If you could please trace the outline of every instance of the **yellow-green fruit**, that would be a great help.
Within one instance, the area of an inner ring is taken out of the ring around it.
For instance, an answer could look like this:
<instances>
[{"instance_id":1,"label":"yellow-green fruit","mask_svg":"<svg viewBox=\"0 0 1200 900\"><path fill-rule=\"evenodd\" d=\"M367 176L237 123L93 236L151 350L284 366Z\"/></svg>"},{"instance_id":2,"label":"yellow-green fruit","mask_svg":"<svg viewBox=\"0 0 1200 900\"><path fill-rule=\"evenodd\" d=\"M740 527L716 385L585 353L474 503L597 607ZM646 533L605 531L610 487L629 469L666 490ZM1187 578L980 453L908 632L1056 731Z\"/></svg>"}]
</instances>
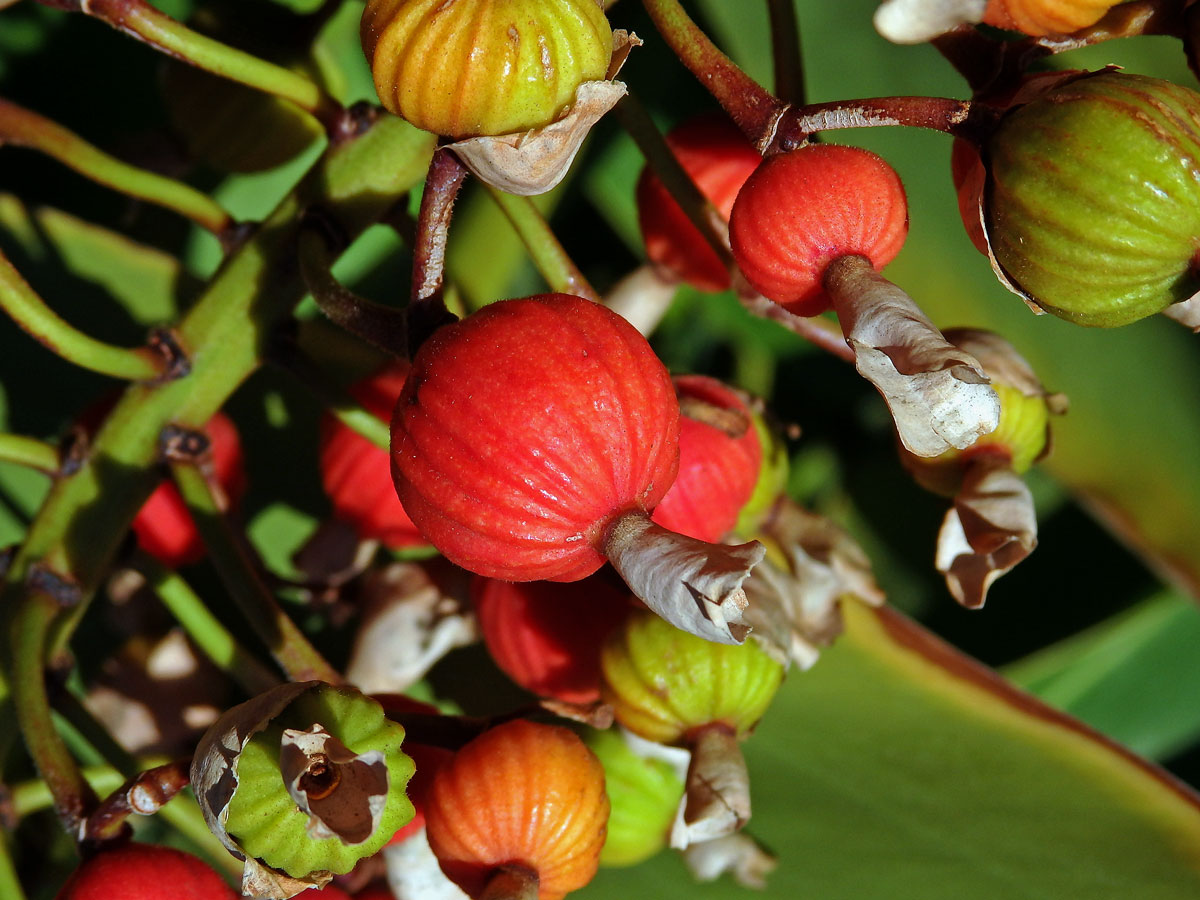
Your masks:
<instances>
[{"instance_id":1,"label":"yellow-green fruit","mask_svg":"<svg viewBox=\"0 0 1200 900\"><path fill-rule=\"evenodd\" d=\"M612 31L597 0L368 0L361 23L361 39L382 105L424 130L455 138L520 132L550 124L572 103L579 84L605 78L612 51Z\"/></svg>"},{"instance_id":2,"label":"yellow-green fruit","mask_svg":"<svg viewBox=\"0 0 1200 900\"><path fill-rule=\"evenodd\" d=\"M585 742L601 762L605 773L605 788L611 804L605 843L600 856L600 865L610 867L630 866L644 861L664 848L684 789L683 781L667 761L639 756L615 730L599 731L590 728L584 736Z\"/></svg>"},{"instance_id":3,"label":"yellow-green fruit","mask_svg":"<svg viewBox=\"0 0 1200 900\"><path fill-rule=\"evenodd\" d=\"M740 511L734 530L737 534L755 536L758 528L769 511L786 488L790 466L784 441L767 424L762 415L751 413L751 422L756 431L762 451L762 459L757 480L752 494Z\"/></svg>"},{"instance_id":4,"label":"yellow-green fruit","mask_svg":"<svg viewBox=\"0 0 1200 900\"><path fill-rule=\"evenodd\" d=\"M228 804L227 831L246 854L299 879L321 871L343 874L351 870L358 861L379 851L415 814L404 790L415 769L411 758L400 749L405 729L386 718L379 703L352 689L323 686L300 695L244 745L237 764L237 788ZM388 786L378 824L366 839L358 843L345 843L336 836L315 839L308 832L309 815L301 811L283 783L280 760L283 729L307 730L317 722L355 754L381 751L388 775Z\"/></svg>"},{"instance_id":5,"label":"yellow-green fruit","mask_svg":"<svg viewBox=\"0 0 1200 900\"><path fill-rule=\"evenodd\" d=\"M603 699L612 706L618 722L639 736L662 744L685 742L690 731L708 724L724 725L740 737L748 733L764 713L781 682L784 668L764 653L753 640L740 645L716 644L682 631L647 611L630 616L624 627L612 634L601 651Z\"/></svg>"},{"instance_id":6,"label":"yellow-green fruit","mask_svg":"<svg viewBox=\"0 0 1200 900\"><path fill-rule=\"evenodd\" d=\"M1063 82L1007 115L984 149L989 172L984 212L992 252L1012 283L1040 307L1070 321L1089 326L1119 326L1160 311L1200 290L1196 263L1200 240L1200 94L1160 79L1107 71Z\"/></svg>"}]
</instances>

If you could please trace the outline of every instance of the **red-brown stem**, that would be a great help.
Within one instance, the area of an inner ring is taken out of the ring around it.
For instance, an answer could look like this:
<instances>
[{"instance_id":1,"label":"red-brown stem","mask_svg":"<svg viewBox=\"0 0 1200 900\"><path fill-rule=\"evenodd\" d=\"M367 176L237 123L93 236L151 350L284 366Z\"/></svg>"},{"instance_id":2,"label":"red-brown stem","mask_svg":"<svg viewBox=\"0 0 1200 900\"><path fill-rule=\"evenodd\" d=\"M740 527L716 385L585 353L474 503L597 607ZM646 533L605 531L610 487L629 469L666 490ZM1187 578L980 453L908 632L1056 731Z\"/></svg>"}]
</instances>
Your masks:
<instances>
[{"instance_id":1,"label":"red-brown stem","mask_svg":"<svg viewBox=\"0 0 1200 900\"><path fill-rule=\"evenodd\" d=\"M465 179L467 170L452 151L442 147L433 154L426 179L416 228L411 293L408 315L410 350L414 352L419 343L450 317L444 303L443 290L446 245L456 197Z\"/></svg>"},{"instance_id":2,"label":"red-brown stem","mask_svg":"<svg viewBox=\"0 0 1200 900\"><path fill-rule=\"evenodd\" d=\"M535 871L524 866L513 864L497 868L477 900L537 900L539 893L539 878Z\"/></svg>"},{"instance_id":3,"label":"red-brown stem","mask_svg":"<svg viewBox=\"0 0 1200 900\"><path fill-rule=\"evenodd\" d=\"M716 46L688 15L677 0L643 0L643 4L659 32L681 61L713 96L748 138L760 148L770 142L775 124L786 105L760 86Z\"/></svg>"},{"instance_id":4,"label":"red-brown stem","mask_svg":"<svg viewBox=\"0 0 1200 900\"><path fill-rule=\"evenodd\" d=\"M124 831L125 822L131 814L152 815L189 784L189 759L166 764L141 772L128 780L119 788L107 797L88 818L83 830L83 840L95 842L107 840L117 837Z\"/></svg>"},{"instance_id":5,"label":"red-brown stem","mask_svg":"<svg viewBox=\"0 0 1200 900\"><path fill-rule=\"evenodd\" d=\"M798 22L793 0L767 0L771 27L774 73L774 91L781 101L791 104L801 104L805 102L806 91Z\"/></svg>"},{"instance_id":6,"label":"red-brown stem","mask_svg":"<svg viewBox=\"0 0 1200 900\"><path fill-rule=\"evenodd\" d=\"M846 362L854 363L854 352L846 343L840 328L828 319L817 317L808 317L798 316L788 311L778 304L763 297L759 295L741 298L743 306L756 315L772 320L791 330L823 350Z\"/></svg>"},{"instance_id":7,"label":"red-brown stem","mask_svg":"<svg viewBox=\"0 0 1200 900\"><path fill-rule=\"evenodd\" d=\"M790 151L803 145L813 133L826 130L886 126L903 126L925 128L959 136L970 136L974 123L970 121L971 102L949 98L899 96L828 102L790 108L783 113L763 150L764 155Z\"/></svg>"}]
</instances>

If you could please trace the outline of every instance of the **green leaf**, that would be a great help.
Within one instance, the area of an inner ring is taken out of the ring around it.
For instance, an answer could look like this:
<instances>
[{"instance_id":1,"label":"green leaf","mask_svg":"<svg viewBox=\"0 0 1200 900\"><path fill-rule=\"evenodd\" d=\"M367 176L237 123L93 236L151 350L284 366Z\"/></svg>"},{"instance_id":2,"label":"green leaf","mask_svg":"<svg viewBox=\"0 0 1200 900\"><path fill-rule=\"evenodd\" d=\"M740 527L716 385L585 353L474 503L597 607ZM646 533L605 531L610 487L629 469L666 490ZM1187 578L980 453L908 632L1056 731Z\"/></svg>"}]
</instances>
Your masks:
<instances>
[{"instance_id":1,"label":"green leaf","mask_svg":"<svg viewBox=\"0 0 1200 900\"><path fill-rule=\"evenodd\" d=\"M1162 773L1022 693L894 611L869 609L853 602L846 606L847 632L810 672L793 671L755 734L744 745L756 807L748 830L779 855L779 867L769 878L765 897L843 900L880 897L928 900L1137 897L1141 900L1184 900L1200 892L1200 799L1163 777ZM700 898L747 896L729 880L693 888L676 860L664 856L630 871L604 871L579 898L694 896Z\"/></svg>"},{"instance_id":2,"label":"green leaf","mask_svg":"<svg viewBox=\"0 0 1200 900\"><path fill-rule=\"evenodd\" d=\"M1006 676L1054 707L1075 716L1141 754L1160 759L1181 751L1200 737L1200 668L1196 664L1196 649L1200 644L1200 611L1194 602L1175 593L1164 593L1143 602L1123 614L1006 667Z\"/></svg>"}]
</instances>

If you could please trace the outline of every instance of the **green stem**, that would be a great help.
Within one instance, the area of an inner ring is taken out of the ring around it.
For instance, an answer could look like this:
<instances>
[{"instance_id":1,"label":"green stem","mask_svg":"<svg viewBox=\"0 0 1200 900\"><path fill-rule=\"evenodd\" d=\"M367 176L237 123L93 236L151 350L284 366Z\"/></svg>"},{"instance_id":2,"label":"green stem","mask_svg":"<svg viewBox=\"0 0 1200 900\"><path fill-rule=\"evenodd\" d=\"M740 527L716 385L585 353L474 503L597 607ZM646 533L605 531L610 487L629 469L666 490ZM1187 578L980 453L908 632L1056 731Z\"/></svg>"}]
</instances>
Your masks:
<instances>
[{"instance_id":1,"label":"green stem","mask_svg":"<svg viewBox=\"0 0 1200 900\"><path fill-rule=\"evenodd\" d=\"M146 577L148 582L165 606L203 653L217 666L229 675L252 697L279 684L279 678L249 653L210 611L199 597L179 574L165 567L150 555L139 552L135 561L136 566Z\"/></svg>"},{"instance_id":2,"label":"green stem","mask_svg":"<svg viewBox=\"0 0 1200 900\"><path fill-rule=\"evenodd\" d=\"M717 224L721 218L671 151L662 134L638 99L631 92L616 108L616 113L621 124L634 140L645 157L647 164L721 260L731 269L734 264L730 249Z\"/></svg>"},{"instance_id":3,"label":"green stem","mask_svg":"<svg viewBox=\"0 0 1200 900\"><path fill-rule=\"evenodd\" d=\"M690 17L677 0L643 0L643 4L659 32L681 61L720 104L752 143L761 149L769 143L774 132L775 123L786 106L759 85L717 47Z\"/></svg>"},{"instance_id":4,"label":"green stem","mask_svg":"<svg viewBox=\"0 0 1200 900\"><path fill-rule=\"evenodd\" d=\"M321 121L331 133L340 128L344 112L340 105L309 78L200 34L156 9L144 0L73 0L79 10L106 23L162 52L217 75L292 102Z\"/></svg>"},{"instance_id":5,"label":"green stem","mask_svg":"<svg viewBox=\"0 0 1200 900\"><path fill-rule=\"evenodd\" d=\"M773 52L775 94L782 102L790 104L803 104L806 93L799 29L794 0L768 0Z\"/></svg>"},{"instance_id":6,"label":"green stem","mask_svg":"<svg viewBox=\"0 0 1200 900\"><path fill-rule=\"evenodd\" d=\"M322 680L332 684L340 683L341 677L312 645L294 622L278 604L262 577L249 548L232 530L208 479L196 462L173 460L170 464L172 475L206 545L220 576L255 631L290 678L295 681Z\"/></svg>"},{"instance_id":7,"label":"green stem","mask_svg":"<svg viewBox=\"0 0 1200 900\"><path fill-rule=\"evenodd\" d=\"M150 380L163 375L166 369L166 358L149 348L120 348L98 341L71 326L50 309L0 251L0 305L23 330L54 353L76 365L115 378L138 381Z\"/></svg>"},{"instance_id":8,"label":"green stem","mask_svg":"<svg viewBox=\"0 0 1200 900\"><path fill-rule=\"evenodd\" d=\"M355 294L337 280L332 271L335 255L324 236L315 229L305 229L299 235L297 253L303 278L319 307L331 321L388 354L405 359L408 351L407 315L404 311L373 302Z\"/></svg>"},{"instance_id":9,"label":"green stem","mask_svg":"<svg viewBox=\"0 0 1200 900\"><path fill-rule=\"evenodd\" d=\"M48 698L43 661L50 625L59 610L55 601L46 594L26 589L18 600L18 609L11 633L11 688L17 722L24 737L30 756L53 796L56 812L69 834L75 835L95 802L95 796L81 774L78 766L55 727Z\"/></svg>"},{"instance_id":10,"label":"green stem","mask_svg":"<svg viewBox=\"0 0 1200 900\"><path fill-rule=\"evenodd\" d=\"M338 385L314 362L296 346L283 346L274 355L276 362L305 385L329 410L339 421L383 450L390 451L390 425L368 411L346 391Z\"/></svg>"},{"instance_id":11,"label":"green stem","mask_svg":"<svg viewBox=\"0 0 1200 900\"><path fill-rule=\"evenodd\" d=\"M599 296L566 252L531 197L512 195L490 185L485 185L490 195L507 217L528 251L533 262L552 290L575 295L599 302Z\"/></svg>"},{"instance_id":12,"label":"green stem","mask_svg":"<svg viewBox=\"0 0 1200 900\"><path fill-rule=\"evenodd\" d=\"M109 155L58 124L32 111L0 98L0 144L23 146L46 154L91 180L128 195L176 212L219 236L233 226L229 214L206 195L184 183L132 166Z\"/></svg>"},{"instance_id":13,"label":"green stem","mask_svg":"<svg viewBox=\"0 0 1200 900\"><path fill-rule=\"evenodd\" d=\"M8 433L0 433L0 461L31 468L52 476L58 472L61 464L59 452L54 446L30 437Z\"/></svg>"},{"instance_id":14,"label":"green stem","mask_svg":"<svg viewBox=\"0 0 1200 900\"><path fill-rule=\"evenodd\" d=\"M12 859L8 836L0 832L0 897L8 898L8 900L25 900L25 894L22 888Z\"/></svg>"}]
</instances>

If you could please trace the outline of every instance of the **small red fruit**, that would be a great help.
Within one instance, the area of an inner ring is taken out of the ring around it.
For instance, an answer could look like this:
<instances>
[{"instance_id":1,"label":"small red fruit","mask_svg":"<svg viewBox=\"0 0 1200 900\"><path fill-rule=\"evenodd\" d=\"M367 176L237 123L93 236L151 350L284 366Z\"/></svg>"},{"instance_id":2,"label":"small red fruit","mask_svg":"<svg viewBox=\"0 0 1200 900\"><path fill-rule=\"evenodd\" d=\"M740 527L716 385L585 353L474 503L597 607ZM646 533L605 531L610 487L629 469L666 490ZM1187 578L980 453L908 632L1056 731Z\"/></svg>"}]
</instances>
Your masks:
<instances>
[{"instance_id":1,"label":"small red fruit","mask_svg":"<svg viewBox=\"0 0 1200 900\"><path fill-rule=\"evenodd\" d=\"M424 544L425 540L404 510L392 487L388 452L357 433L329 413L321 421L320 458L322 482L337 517L351 525L363 540L380 540L385 546L394 549ZM410 369L408 362L397 362L352 385L348 392L370 413L383 421L389 421Z\"/></svg>"},{"instance_id":2,"label":"small red fruit","mask_svg":"<svg viewBox=\"0 0 1200 900\"><path fill-rule=\"evenodd\" d=\"M609 810L604 771L596 757L571 730L516 719L494 728L468 743L435 777L426 811L429 842L445 874L472 897L478 897L500 870L536 875L538 900L556 900L588 883L595 874L604 841Z\"/></svg>"},{"instance_id":3,"label":"small red fruit","mask_svg":"<svg viewBox=\"0 0 1200 900\"><path fill-rule=\"evenodd\" d=\"M208 900L236 900L239 896L214 869L197 857L176 849L141 843L129 843L122 846L103 850L80 865L58 893L57 900Z\"/></svg>"},{"instance_id":4,"label":"small red fruit","mask_svg":"<svg viewBox=\"0 0 1200 900\"><path fill-rule=\"evenodd\" d=\"M659 179L647 167L642 172L637 187L638 217L648 258L701 291L720 291L730 288L730 275L726 266ZM733 123L722 114L700 116L673 129L665 139L682 166L723 219L727 221L739 190L763 160L760 154Z\"/></svg>"},{"instance_id":5,"label":"small red fruit","mask_svg":"<svg viewBox=\"0 0 1200 900\"><path fill-rule=\"evenodd\" d=\"M668 373L643 337L623 319L598 304L567 294L550 294L495 303L457 323L441 328L419 349L392 420L392 476L405 509L429 541L454 563L475 573L507 580L578 580L597 570L605 560L603 551L608 525L625 512L650 513L674 481L678 458L678 406Z\"/></svg>"},{"instance_id":6,"label":"small red fruit","mask_svg":"<svg viewBox=\"0 0 1200 900\"><path fill-rule=\"evenodd\" d=\"M758 291L797 315L812 316L824 311L831 304L822 284L828 266L840 257L865 256L878 271L897 255L907 235L907 201L899 176L881 157L860 148L818 143L766 159L744 185L730 215L730 240L733 254L747 280Z\"/></svg>"},{"instance_id":7,"label":"small red fruit","mask_svg":"<svg viewBox=\"0 0 1200 900\"><path fill-rule=\"evenodd\" d=\"M736 392L711 377L691 375L675 377L676 390L681 403L679 472L674 483L652 515L653 521L668 529L703 541L714 542L721 540L734 526L741 510L753 493L761 467L762 449L749 410ZM728 423L717 420L723 412L730 415Z\"/></svg>"},{"instance_id":8,"label":"small red fruit","mask_svg":"<svg viewBox=\"0 0 1200 900\"><path fill-rule=\"evenodd\" d=\"M134 519L131 526L142 549L172 569L197 562L204 556L204 545L181 495L173 483L165 482L153 492ZM228 417L218 412L203 429L210 441L215 477L231 503L236 503L245 491L246 483L242 450L236 428Z\"/></svg>"},{"instance_id":9,"label":"small red fruit","mask_svg":"<svg viewBox=\"0 0 1200 900\"><path fill-rule=\"evenodd\" d=\"M518 685L539 696L555 698L570 703L587 703L600 699L600 645L609 631L618 626L631 607L631 599L625 586L604 571L572 584L544 582L514 583L479 577L472 582L472 595L479 625L489 652L498 666Z\"/></svg>"}]
</instances>

